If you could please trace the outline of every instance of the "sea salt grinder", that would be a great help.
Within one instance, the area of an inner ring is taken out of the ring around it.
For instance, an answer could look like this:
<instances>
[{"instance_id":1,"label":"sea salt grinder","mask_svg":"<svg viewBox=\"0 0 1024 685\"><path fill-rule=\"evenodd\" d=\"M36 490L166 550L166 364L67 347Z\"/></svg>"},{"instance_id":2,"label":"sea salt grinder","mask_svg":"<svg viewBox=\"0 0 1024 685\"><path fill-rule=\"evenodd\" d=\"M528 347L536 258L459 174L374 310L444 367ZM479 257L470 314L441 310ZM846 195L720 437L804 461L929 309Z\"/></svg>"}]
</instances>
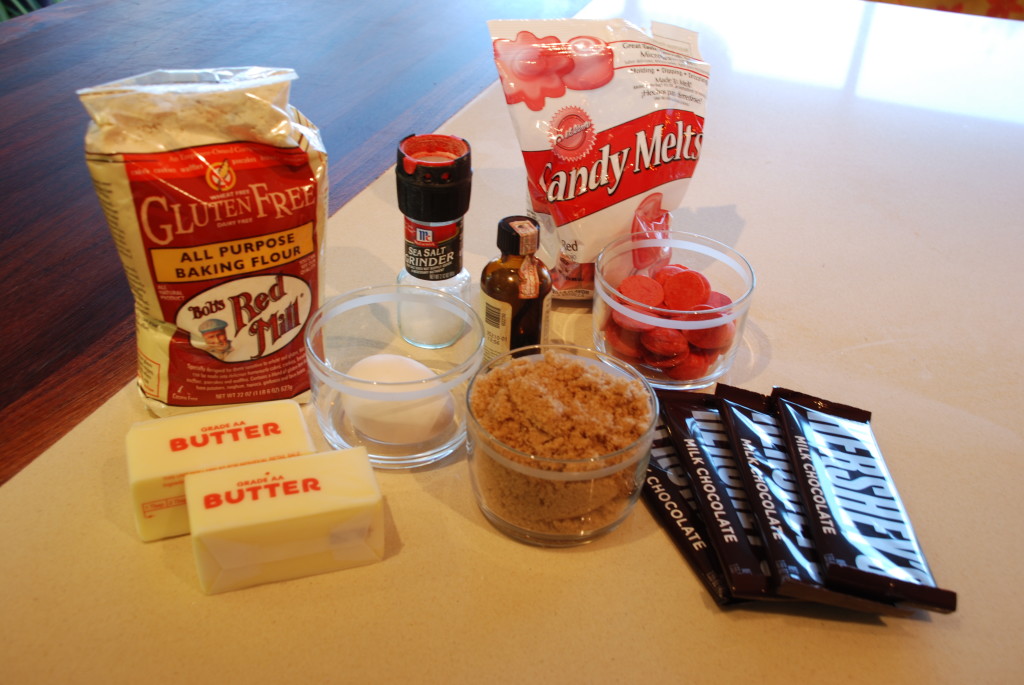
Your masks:
<instances>
[{"instance_id":1,"label":"sea salt grinder","mask_svg":"<svg viewBox=\"0 0 1024 685\"><path fill-rule=\"evenodd\" d=\"M497 244L501 254L484 267L481 277L481 313L484 323L484 362L523 346L541 344L546 337L550 308L552 282L548 269L535 254L539 246L539 227L537 221L525 216L509 216L498 223Z\"/></svg>"},{"instance_id":2,"label":"sea salt grinder","mask_svg":"<svg viewBox=\"0 0 1024 685\"><path fill-rule=\"evenodd\" d=\"M463 266L462 254L463 236L463 218L469 208L472 174L470 145L463 139L449 134L409 135L400 141L397 152L396 176L398 204L404 218L405 267L398 274L397 282L401 285L412 285L436 289L468 301L471 276ZM461 332L462 320L458 317L424 317L409 307L400 307L398 314L403 337L410 343L427 348L438 348L451 344Z\"/></svg>"}]
</instances>

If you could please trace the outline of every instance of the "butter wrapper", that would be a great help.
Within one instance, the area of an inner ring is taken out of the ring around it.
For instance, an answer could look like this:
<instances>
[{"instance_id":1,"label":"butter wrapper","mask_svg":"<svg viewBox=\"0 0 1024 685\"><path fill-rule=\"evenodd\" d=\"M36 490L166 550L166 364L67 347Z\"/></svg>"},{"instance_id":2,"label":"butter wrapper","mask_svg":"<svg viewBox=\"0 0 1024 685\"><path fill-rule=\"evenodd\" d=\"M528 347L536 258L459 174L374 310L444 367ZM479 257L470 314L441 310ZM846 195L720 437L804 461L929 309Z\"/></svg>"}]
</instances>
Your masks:
<instances>
[{"instance_id":1,"label":"butter wrapper","mask_svg":"<svg viewBox=\"0 0 1024 685\"><path fill-rule=\"evenodd\" d=\"M193 545L200 583L205 593L212 594L379 562L384 557L384 529L383 498L364 447L187 475L185 486Z\"/></svg>"}]
</instances>

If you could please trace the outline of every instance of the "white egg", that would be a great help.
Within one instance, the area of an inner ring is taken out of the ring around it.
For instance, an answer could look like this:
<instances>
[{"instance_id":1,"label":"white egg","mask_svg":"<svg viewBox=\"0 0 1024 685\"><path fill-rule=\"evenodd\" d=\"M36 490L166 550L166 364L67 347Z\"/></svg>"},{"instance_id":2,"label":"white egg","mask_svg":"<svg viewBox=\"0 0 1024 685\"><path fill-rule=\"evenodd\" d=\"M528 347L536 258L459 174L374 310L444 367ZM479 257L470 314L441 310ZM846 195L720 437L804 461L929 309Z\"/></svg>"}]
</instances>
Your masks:
<instances>
[{"instance_id":1,"label":"white egg","mask_svg":"<svg viewBox=\"0 0 1024 685\"><path fill-rule=\"evenodd\" d=\"M372 388L378 397L373 399L365 398L346 393L341 394L343 407L355 428L369 438L378 442L392 444L406 444L422 442L434 438L452 422L454 414L454 403L451 393L445 390L438 381L416 384L415 388L433 387L437 389L436 394L421 399L402 399L394 396L410 391L408 387L382 385ZM382 383L405 383L436 378L436 374L424 364L408 357L392 354L378 354L363 358L347 371L349 377ZM363 384L359 384L359 388L368 388Z\"/></svg>"}]
</instances>

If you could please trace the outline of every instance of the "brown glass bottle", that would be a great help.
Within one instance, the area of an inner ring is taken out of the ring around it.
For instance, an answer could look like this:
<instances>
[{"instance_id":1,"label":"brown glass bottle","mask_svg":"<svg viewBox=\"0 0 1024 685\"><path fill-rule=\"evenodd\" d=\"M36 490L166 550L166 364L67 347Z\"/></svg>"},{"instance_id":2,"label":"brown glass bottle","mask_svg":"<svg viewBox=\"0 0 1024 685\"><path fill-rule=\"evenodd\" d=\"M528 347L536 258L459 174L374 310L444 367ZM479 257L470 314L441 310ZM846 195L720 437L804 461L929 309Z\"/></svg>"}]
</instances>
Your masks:
<instances>
[{"instance_id":1,"label":"brown glass bottle","mask_svg":"<svg viewBox=\"0 0 1024 685\"><path fill-rule=\"evenodd\" d=\"M497 244L501 254L486 265L481 274L481 317L484 322L484 357L486 361L523 346L539 344L545 341L548 317L550 309L551 277L547 268L535 255L539 245L539 227L535 221L525 216L511 216L503 219L498 223Z\"/></svg>"}]
</instances>

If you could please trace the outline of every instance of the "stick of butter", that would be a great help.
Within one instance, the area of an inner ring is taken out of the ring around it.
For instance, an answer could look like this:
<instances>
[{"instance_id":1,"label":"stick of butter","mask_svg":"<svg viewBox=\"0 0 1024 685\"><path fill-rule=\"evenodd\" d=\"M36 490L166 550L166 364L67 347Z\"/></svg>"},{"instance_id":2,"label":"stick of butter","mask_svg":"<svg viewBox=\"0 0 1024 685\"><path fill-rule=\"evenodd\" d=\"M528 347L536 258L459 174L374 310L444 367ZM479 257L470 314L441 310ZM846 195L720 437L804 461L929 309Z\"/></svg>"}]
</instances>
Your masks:
<instances>
[{"instance_id":1,"label":"stick of butter","mask_svg":"<svg viewBox=\"0 0 1024 685\"><path fill-rule=\"evenodd\" d=\"M137 531L145 542L189 533L189 526L185 498L184 481L187 474L255 462L262 462L312 453L316 450L298 403L292 400L281 400L225 408L135 423L129 430L126 440L128 471Z\"/></svg>"},{"instance_id":2,"label":"stick of butter","mask_svg":"<svg viewBox=\"0 0 1024 685\"><path fill-rule=\"evenodd\" d=\"M364 446L261 464L255 464L187 475L185 486L195 559L202 588L208 595L266 583L312 575L380 561L384 553L384 529L382 496Z\"/></svg>"}]
</instances>

